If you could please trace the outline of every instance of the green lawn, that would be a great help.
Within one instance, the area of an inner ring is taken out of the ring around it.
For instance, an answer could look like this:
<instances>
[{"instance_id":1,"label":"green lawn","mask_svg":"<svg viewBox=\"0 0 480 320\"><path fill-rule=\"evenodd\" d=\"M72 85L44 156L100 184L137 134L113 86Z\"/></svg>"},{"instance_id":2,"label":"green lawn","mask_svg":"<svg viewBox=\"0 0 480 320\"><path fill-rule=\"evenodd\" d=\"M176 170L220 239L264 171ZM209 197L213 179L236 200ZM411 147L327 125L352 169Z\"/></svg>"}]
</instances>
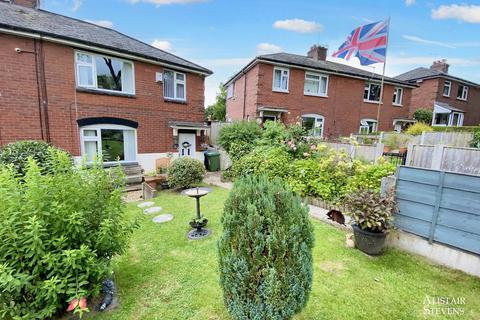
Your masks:
<instances>
[{"instance_id":1,"label":"green lawn","mask_svg":"<svg viewBox=\"0 0 480 320\"><path fill-rule=\"evenodd\" d=\"M152 216L147 216L133 237L127 254L116 259L115 270L121 305L119 309L94 318L101 319L228 319L228 315L223 305L222 294L218 281L216 242L221 232L220 220L224 201L229 193L226 189L213 188L213 192L202 199L202 210L210 221L209 226L213 231L213 235L206 239L198 241L187 241L186 234L189 229L188 222L194 215L194 200L172 192L162 192L154 202L163 208L162 213L171 213L176 217L173 221L159 225L151 222ZM460 318L453 316L424 316L424 301L427 295L431 297L445 296L465 299L463 319L480 319L480 279L454 271L429 264L424 260L396 250L390 250L381 257L371 258L358 251L345 247L345 235L342 231L312 219L316 240L314 251L314 283L308 306L294 319L445 319ZM134 204L129 204L128 209L131 215L144 215Z\"/></svg>"}]
</instances>

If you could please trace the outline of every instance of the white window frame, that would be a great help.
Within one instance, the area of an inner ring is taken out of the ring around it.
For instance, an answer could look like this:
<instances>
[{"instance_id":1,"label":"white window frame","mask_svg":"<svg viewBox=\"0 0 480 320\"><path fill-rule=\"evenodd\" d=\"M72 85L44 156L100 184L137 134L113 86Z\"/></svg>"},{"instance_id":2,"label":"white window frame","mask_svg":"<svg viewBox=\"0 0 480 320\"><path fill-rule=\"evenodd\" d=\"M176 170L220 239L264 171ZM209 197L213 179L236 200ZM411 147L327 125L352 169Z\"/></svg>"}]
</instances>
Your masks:
<instances>
[{"instance_id":1,"label":"white window frame","mask_svg":"<svg viewBox=\"0 0 480 320\"><path fill-rule=\"evenodd\" d=\"M79 50L75 50L75 58L76 86L79 88L85 88L97 91L104 92L129 95L135 95L135 66L133 62L128 60L102 54L98 54ZM125 87L123 83L123 77L124 75L122 71L122 91L98 88L97 75L97 70L96 66L95 57L103 57L122 62L124 64L128 64L131 66L132 74L132 91L125 91ZM80 76L79 67L81 66L87 66L92 68L93 76L93 86L83 85L80 84ZM86 63L78 60L78 54L89 55L92 59L92 63Z\"/></svg>"},{"instance_id":2,"label":"white window frame","mask_svg":"<svg viewBox=\"0 0 480 320\"><path fill-rule=\"evenodd\" d=\"M272 86L272 91L277 92L289 93L289 77L290 73L288 68L279 67L275 66L273 69ZM277 70L281 72L280 83L280 87L275 87L275 73ZM286 77L286 89L283 89L282 86L282 81L284 76L284 72L287 72Z\"/></svg>"},{"instance_id":3,"label":"white window frame","mask_svg":"<svg viewBox=\"0 0 480 320\"><path fill-rule=\"evenodd\" d=\"M381 84L370 82L366 82L364 88L363 96L364 98L366 88L368 84L368 90L367 99L363 98L364 103L365 102L372 103L378 103L380 102L382 97L381 96L382 94L381 89ZM380 91L379 100L369 100L369 99L371 88L372 85L376 85L380 87Z\"/></svg>"},{"instance_id":4,"label":"white window frame","mask_svg":"<svg viewBox=\"0 0 480 320\"><path fill-rule=\"evenodd\" d=\"M442 94L443 94L444 97L450 97L451 93L451 85L452 85L451 81L444 81L444 85ZM445 87L448 87L448 94L445 94Z\"/></svg>"},{"instance_id":5,"label":"white window frame","mask_svg":"<svg viewBox=\"0 0 480 320\"><path fill-rule=\"evenodd\" d=\"M227 99L230 99L234 97L235 91L235 82L231 83L227 88Z\"/></svg>"},{"instance_id":6,"label":"white window frame","mask_svg":"<svg viewBox=\"0 0 480 320\"><path fill-rule=\"evenodd\" d=\"M467 101L468 97L469 86L468 88L468 86L463 84L459 84L459 88L463 86L462 95L461 97L458 97L458 90L457 93L457 98L458 100Z\"/></svg>"},{"instance_id":7,"label":"white window frame","mask_svg":"<svg viewBox=\"0 0 480 320\"><path fill-rule=\"evenodd\" d=\"M302 120L302 124L303 122L303 118L315 118L314 127L317 128L317 122L321 122L319 121L320 119L322 124L321 129L321 134L319 135L313 136L309 136L312 137L319 138L323 138L324 134L325 124L325 117L321 115L315 114L304 114L301 116Z\"/></svg>"},{"instance_id":8,"label":"white window frame","mask_svg":"<svg viewBox=\"0 0 480 320\"><path fill-rule=\"evenodd\" d=\"M367 128L367 133L365 134L369 134L377 131L378 129L378 124L377 120L373 119L366 118L360 120L359 134L362 134L362 128ZM368 122L372 122L374 123L373 130L372 132L368 132L368 131L370 127L368 124Z\"/></svg>"},{"instance_id":9,"label":"white window frame","mask_svg":"<svg viewBox=\"0 0 480 320\"><path fill-rule=\"evenodd\" d=\"M167 69L165 69L164 72L164 78L163 76L164 82L164 89L163 94L165 99L179 101L186 101L187 99L187 74L182 72L178 72L173 70ZM173 74L174 88L174 97L169 97L165 96L165 78L166 80L165 73L167 72L172 72ZM177 84L183 84L184 88L184 97L182 98L178 98L177 88ZM177 74L181 74L184 76L184 80L178 80L177 78Z\"/></svg>"},{"instance_id":10,"label":"white window frame","mask_svg":"<svg viewBox=\"0 0 480 320\"><path fill-rule=\"evenodd\" d=\"M328 89L329 79L328 75L318 73L310 72L306 71L308 72L305 72L304 86L304 95L313 96L324 97L328 97ZM314 81L318 82L318 88L319 92L315 93L307 92L305 90L305 83L307 80L310 81ZM326 82L325 93L320 92L321 88L321 84L322 78L325 78ZM318 77L318 80L308 79L307 78L308 75Z\"/></svg>"},{"instance_id":11,"label":"white window frame","mask_svg":"<svg viewBox=\"0 0 480 320\"><path fill-rule=\"evenodd\" d=\"M80 127L80 134L81 156L86 158L85 141L92 141L97 142L97 149L98 156L102 156L102 142L101 131L102 129L121 130L125 131L128 130L134 132L135 154L135 159L131 160L122 160L118 162L123 163L131 163L137 161L138 152L137 129L130 127L121 125L109 124L97 124L93 125L89 125ZM96 136L85 136L84 133L85 130L96 130ZM117 163L117 161L104 161L105 164ZM88 164L92 162L87 161Z\"/></svg>"},{"instance_id":12,"label":"white window frame","mask_svg":"<svg viewBox=\"0 0 480 320\"><path fill-rule=\"evenodd\" d=\"M395 101L393 101L393 105L396 106L403 106L402 101L403 103L403 88L399 87L395 87L394 89L394 93L393 97L395 98Z\"/></svg>"},{"instance_id":13,"label":"white window frame","mask_svg":"<svg viewBox=\"0 0 480 320\"><path fill-rule=\"evenodd\" d=\"M448 121L448 126L461 126L463 125L463 121L464 117L463 113L459 112L454 112L450 113ZM454 124L453 121L455 115L458 115L458 119L457 124Z\"/></svg>"}]
</instances>

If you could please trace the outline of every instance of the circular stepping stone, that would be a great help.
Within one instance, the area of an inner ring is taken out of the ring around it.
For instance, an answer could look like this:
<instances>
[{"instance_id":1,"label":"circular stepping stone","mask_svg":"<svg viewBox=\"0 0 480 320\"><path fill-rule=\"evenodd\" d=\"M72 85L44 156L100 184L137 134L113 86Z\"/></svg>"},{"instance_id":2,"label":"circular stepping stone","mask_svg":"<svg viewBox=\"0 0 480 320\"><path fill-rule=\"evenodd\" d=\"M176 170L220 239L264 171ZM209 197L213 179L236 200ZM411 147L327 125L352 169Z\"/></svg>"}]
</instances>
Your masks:
<instances>
[{"instance_id":1,"label":"circular stepping stone","mask_svg":"<svg viewBox=\"0 0 480 320\"><path fill-rule=\"evenodd\" d=\"M173 218L174 218L172 214L162 214L164 215L160 215L153 218L152 221L156 223L164 223L173 220Z\"/></svg>"},{"instance_id":2,"label":"circular stepping stone","mask_svg":"<svg viewBox=\"0 0 480 320\"><path fill-rule=\"evenodd\" d=\"M144 210L144 214L151 214L160 212L163 209L160 207L152 207L148 208Z\"/></svg>"},{"instance_id":3,"label":"circular stepping stone","mask_svg":"<svg viewBox=\"0 0 480 320\"><path fill-rule=\"evenodd\" d=\"M137 207L142 208L146 208L154 205L154 202L148 201L150 202L144 202L137 205Z\"/></svg>"}]
</instances>

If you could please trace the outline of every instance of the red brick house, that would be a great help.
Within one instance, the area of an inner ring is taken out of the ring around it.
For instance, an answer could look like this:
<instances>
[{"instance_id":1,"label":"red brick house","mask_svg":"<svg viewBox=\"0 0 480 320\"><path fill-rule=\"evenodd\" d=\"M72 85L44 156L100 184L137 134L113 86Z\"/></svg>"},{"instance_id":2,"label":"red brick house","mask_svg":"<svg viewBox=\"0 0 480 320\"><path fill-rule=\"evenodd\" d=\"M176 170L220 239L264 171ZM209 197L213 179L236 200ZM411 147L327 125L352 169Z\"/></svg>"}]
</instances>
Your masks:
<instances>
[{"instance_id":1,"label":"red brick house","mask_svg":"<svg viewBox=\"0 0 480 320\"><path fill-rule=\"evenodd\" d=\"M449 66L445 60L440 60L434 62L430 68L426 68L420 67L402 74L394 78L417 85L418 87L413 90L410 108L411 114L420 108L424 108L432 110L434 114L433 116L432 125L437 126L445 126L480 125L480 85L470 81L450 75L448 72Z\"/></svg>"},{"instance_id":2,"label":"red brick house","mask_svg":"<svg viewBox=\"0 0 480 320\"><path fill-rule=\"evenodd\" d=\"M285 123L290 123L300 121L312 135L324 137L347 136L352 133L368 133L379 130L401 130L405 124L412 122L409 116L409 107L412 89L417 85L391 78L385 77L384 101L381 105L380 124L377 123L377 109L379 104L381 76L377 74L334 62L326 61L327 49L319 46L313 46L306 56L283 53L263 55L257 57L226 82L227 92L227 120L256 120L260 122L267 120L280 120Z\"/></svg>"},{"instance_id":3,"label":"red brick house","mask_svg":"<svg viewBox=\"0 0 480 320\"><path fill-rule=\"evenodd\" d=\"M96 153L102 155L106 162L113 162L119 158L122 163L139 163L146 171L155 170L155 160L170 153L202 157L199 147L206 129L204 122L204 79L211 71L186 60L148 45L116 31L89 23L38 9L38 0L0 0L0 146L14 141L26 139L45 140L73 154L77 160L84 158L90 162Z\"/></svg>"}]
</instances>

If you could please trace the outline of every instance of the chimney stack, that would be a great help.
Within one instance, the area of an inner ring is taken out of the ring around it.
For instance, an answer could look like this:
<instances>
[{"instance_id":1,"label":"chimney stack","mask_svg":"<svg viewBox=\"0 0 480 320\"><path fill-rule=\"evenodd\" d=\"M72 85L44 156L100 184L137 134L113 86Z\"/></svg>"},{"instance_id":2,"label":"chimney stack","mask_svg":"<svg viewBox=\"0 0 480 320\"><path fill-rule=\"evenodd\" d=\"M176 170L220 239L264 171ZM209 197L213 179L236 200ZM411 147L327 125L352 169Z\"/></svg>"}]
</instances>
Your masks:
<instances>
[{"instance_id":1,"label":"chimney stack","mask_svg":"<svg viewBox=\"0 0 480 320\"><path fill-rule=\"evenodd\" d=\"M317 45L313 45L310 49L307 54L308 57L314 59L314 60L325 61L327 56L327 51L328 49L326 47Z\"/></svg>"},{"instance_id":2,"label":"chimney stack","mask_svg":"<svg viewBox=\"0 0 480 320\"><path fill-rule=\"evenodd\" d=\"M432 70L438 71L444 73L448 73L449 65L446 61L447 60L444 59L440 60L434 61L430 68Z\"/></svg>"},{"instance_id":3,"label":"chimney stack","mask_svg":"<svg viewBox=\"0 0 480 320\"><path fill-rule=\"evenodd\" d=\"M40 0L10 0L11 3L22 6L34 9L39 9L40 7Z\"/></svg>"}]
</instances>

